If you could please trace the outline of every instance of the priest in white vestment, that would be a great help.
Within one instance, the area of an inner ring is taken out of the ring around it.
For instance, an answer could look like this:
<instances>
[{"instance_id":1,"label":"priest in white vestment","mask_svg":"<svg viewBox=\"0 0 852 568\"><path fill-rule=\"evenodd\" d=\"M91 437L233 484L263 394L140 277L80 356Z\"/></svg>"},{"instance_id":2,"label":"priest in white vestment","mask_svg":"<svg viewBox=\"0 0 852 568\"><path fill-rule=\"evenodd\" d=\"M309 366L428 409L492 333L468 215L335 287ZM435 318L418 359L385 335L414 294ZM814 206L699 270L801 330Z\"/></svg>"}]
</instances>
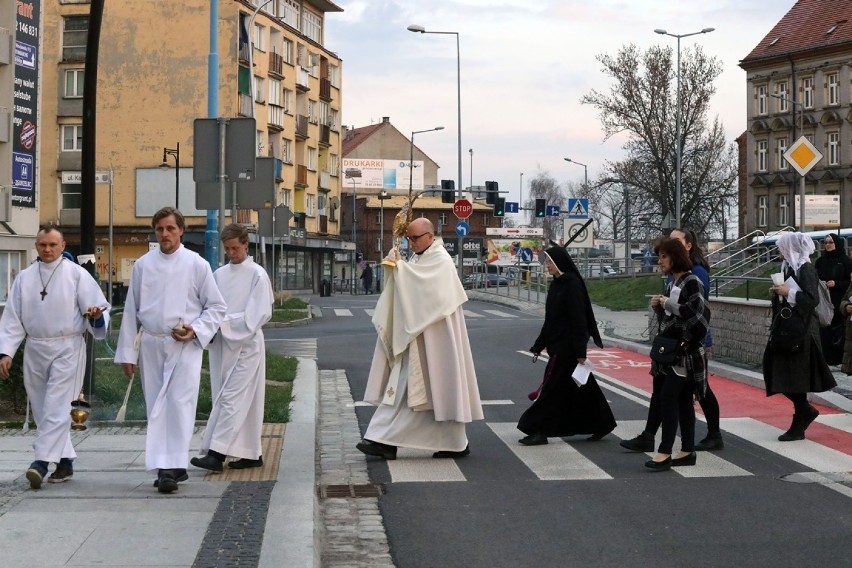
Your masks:
<instances>
[{"instance_id":1,"label":"priest in white vestment","mask_svg":"<svg viewBox=\"0 0 852 568\"><path fill-rule=\"evenodd\" d=\"M209 346L209 357L213 405L201 443L202 457L192 457L191 465L220 473L227 455L238 458L229 462L229 467L239 469L263 466L261 441L265 396L265 344L262 326L271 319L274 299L271 283L265 270L248 255L248 231L243 225L231 224L223 229L220 239L229 262L215 271L213 276L227 304L227 312L221 324L219 332Z\"/></svg>"},{"instance_id":2,"label":"priest in white vestment","mask_svg":"<svg viewBox=\"0 0 852 568\"><path fill-rule=\"evenodd\" d=\"M385 270L385 282L372 320L378 335L364 400L378 406L362 440L356 447L363 453L394 460L398 446L435 451L432 457L443 458L463 457L469 454L465 423L484 418L462 307L467 298L451 258L442 245L434 240L434 227L427 218L412 220L406 231L414 256L407 262L398 259L394 268ZM389 256L398 256L394 249Z\"/></svg>"},{"instance_id":3,"label":"priest in white vestment","mask_svg":"<svg viewBox=\"0 0 852 568\"><path fill-rule=\"evenodd\" d=\"M73 461L76 455L70 436L71 416L71 403L81 392L86 361L85 334L92 333L95 338L103 339L107 333L109 305L96 280L84 269L64 256L65 241L61 231L53 225L45 225L37 233L36 244L40 259L25 269L15 278L0 321L0 376L8 378L14 354L25 338L23 369L24 384L37 429L34 445L35 460L25 474L32 488L39 489L51 463L58 465L47 481L53 483L68 481L73 475Z\"/></svg>"},{"instance_id":4,"label":"priest in white vestment","mask_svg":"<svg viewBox=\"0 0 852 568\"><path fill-rule=\"evenodd\" d=\"M216 285L208 262L196 253L185 248L181 243L185 225L183 215L176 209L166 207L156 213L151 221L160 247L141 256L133 266L114 362L121 364L125 374L131 379L139 366L147 411L147 429L145 463L147 471L157 472L156 484L160 493L170 493L177 489L177 482L187 479L186 471L199 391L203 349L213 338L226 311L226 305Z\"/></svg>"}]
</instances>

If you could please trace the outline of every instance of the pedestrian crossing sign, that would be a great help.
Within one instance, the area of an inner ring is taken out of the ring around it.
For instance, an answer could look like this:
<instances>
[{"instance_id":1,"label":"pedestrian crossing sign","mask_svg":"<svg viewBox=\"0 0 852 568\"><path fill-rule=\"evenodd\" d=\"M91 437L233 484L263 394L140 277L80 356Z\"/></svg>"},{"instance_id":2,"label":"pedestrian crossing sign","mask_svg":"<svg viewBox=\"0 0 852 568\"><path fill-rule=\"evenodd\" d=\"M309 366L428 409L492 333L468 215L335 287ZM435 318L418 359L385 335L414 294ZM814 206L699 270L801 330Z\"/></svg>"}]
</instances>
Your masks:
<instances>
[{"instance_id":1,"label":"pedestrian crossing sign","mask_svg":"<svg viewBox=\"0 0 852 568\"><path fill-rule=\"evenodd\" d=\"M568 213L567 217L570 219L587 219L589 216L589 202L588 198L568 198Z\"/></svg>"}]
</instances>

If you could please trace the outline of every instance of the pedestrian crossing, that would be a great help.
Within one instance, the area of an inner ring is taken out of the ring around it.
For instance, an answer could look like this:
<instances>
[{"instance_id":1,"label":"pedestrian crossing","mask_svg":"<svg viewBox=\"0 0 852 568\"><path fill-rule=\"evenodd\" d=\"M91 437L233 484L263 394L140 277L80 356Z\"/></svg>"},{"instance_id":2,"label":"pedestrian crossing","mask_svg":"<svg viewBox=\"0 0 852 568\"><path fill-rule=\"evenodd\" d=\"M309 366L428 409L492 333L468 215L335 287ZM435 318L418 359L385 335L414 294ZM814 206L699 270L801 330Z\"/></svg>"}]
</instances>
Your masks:
<instances>
[{"instance_id":1,"label":"pedestrian crossing","mask_svg":"<svg viewBox=\"0 0 852 568\"><path fill-rule=\"evenodd\" d=\"M340 308L326 307L321 309L321 317L365 317L372 318L375 312L375 308ZM514 312L495 309L472 310L465 308L464 313L466 318L471 319L488 318L519 319L521 314Z\"/></svg>"}]
</instances>

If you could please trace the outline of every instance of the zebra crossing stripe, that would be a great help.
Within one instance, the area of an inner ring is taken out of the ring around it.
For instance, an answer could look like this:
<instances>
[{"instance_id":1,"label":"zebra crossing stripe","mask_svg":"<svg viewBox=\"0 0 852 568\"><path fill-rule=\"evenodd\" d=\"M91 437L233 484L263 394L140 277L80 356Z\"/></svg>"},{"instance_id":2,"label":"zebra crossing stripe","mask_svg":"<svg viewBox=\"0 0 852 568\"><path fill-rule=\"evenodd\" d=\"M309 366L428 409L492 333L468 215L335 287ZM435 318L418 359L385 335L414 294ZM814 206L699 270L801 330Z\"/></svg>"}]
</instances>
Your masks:
<instances>
[{"instance_id":1,"label":"zebra crossing stripe","mask_svg":"<svg viewBox=\"0 0 852 568\"><path fill-rule=\"evenodd\" d=\"M518 316L514 314L512 314L497 310L483 310L485 313L493 315L504 318L517 318Z\"/></svg>"},{"instance_id":2,"label":"zebra crossing stripe","mask_svg":"<svg viewBox=\"0 0 852 568\"><path fill-rule=\"evenodd\" d=\"M485 317L482 315L465 309L464 312L465 317L470 318L478 318Z\"/></svg>"},{"instance_id":3,"label":"zebra crossing stripe","mask_svg":"<svg viewBox=\"0 0 852 568\"><path fill-rule=\"evenodd\" d=\"M847 432L852 433L852 414L846 413L840 413L838 414L824 414L819 416L816 420L816 422Z\"/></svg>"},{"instance_id":4,"label":"zebra crossing stripe","mask_svg":"<svg viewBox=\"0 0 852 568\"><path fill-rule=\"evenodd\" d=\"M466 481L465 477L453 459L432 459L432 451L404 448L398 448L397 459L386 461L393 482L451 482Z\"/></svg>"},{"instance_id":5,"label":"zebra crossing stripe","mask_svg":"<svg viewBox=\"0 0 852 568\"><path fill-rule=\"evenodd\" d=\"M497 423L487 422L488 426L531 471L541 480L579 480L612 479L612 477L571 446L558 438L554 439L554 443L543 446L529 447L520 445L516 440L524 435L518 431L515 423Z\"/></svg>"},{"instance_id":6,"label":"zebra crossing stripe","mask_svg":"<svg viewBox=\"0 0 852 568\"><path fill-rule=\"evenodd\" d=\"M353 316L351 310L342 308L334 308L333 310L335 315L341 317L348 317Z\"/></svg>"}]
</instances>

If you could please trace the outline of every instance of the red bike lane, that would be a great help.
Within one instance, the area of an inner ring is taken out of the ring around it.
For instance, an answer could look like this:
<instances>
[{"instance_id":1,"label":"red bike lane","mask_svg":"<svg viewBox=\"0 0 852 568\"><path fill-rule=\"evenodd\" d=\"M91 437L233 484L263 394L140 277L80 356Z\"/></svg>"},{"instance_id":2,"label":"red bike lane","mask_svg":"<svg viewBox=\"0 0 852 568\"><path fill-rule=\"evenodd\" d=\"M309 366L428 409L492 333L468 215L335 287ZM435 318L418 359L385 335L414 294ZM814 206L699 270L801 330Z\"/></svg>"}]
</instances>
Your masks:
<instances>
[{"instance_id":1,"label":"red bike lane","mask_svg":"<svg viewBox=\"0 0 852 568\"><path fill-rule=\"evenodd\" d=\"M789 427L792 416L792 403L782 395L766 396L765 390L742 383L714 372L710 372L709 383L719 402L721 418L751 418L783 430ZM595 372L613 378L650 395L652 386L650 372L650 358L646 355L616 347L589 350L588 355L595 367ZM820 422L819 418L807 429L807 439L852 456L852 433ZM812 403L820 412L820 417L846 413L821 404ZM700 406L696 404L696 412L701 413Z\"/></svg>"}]
</instances>

